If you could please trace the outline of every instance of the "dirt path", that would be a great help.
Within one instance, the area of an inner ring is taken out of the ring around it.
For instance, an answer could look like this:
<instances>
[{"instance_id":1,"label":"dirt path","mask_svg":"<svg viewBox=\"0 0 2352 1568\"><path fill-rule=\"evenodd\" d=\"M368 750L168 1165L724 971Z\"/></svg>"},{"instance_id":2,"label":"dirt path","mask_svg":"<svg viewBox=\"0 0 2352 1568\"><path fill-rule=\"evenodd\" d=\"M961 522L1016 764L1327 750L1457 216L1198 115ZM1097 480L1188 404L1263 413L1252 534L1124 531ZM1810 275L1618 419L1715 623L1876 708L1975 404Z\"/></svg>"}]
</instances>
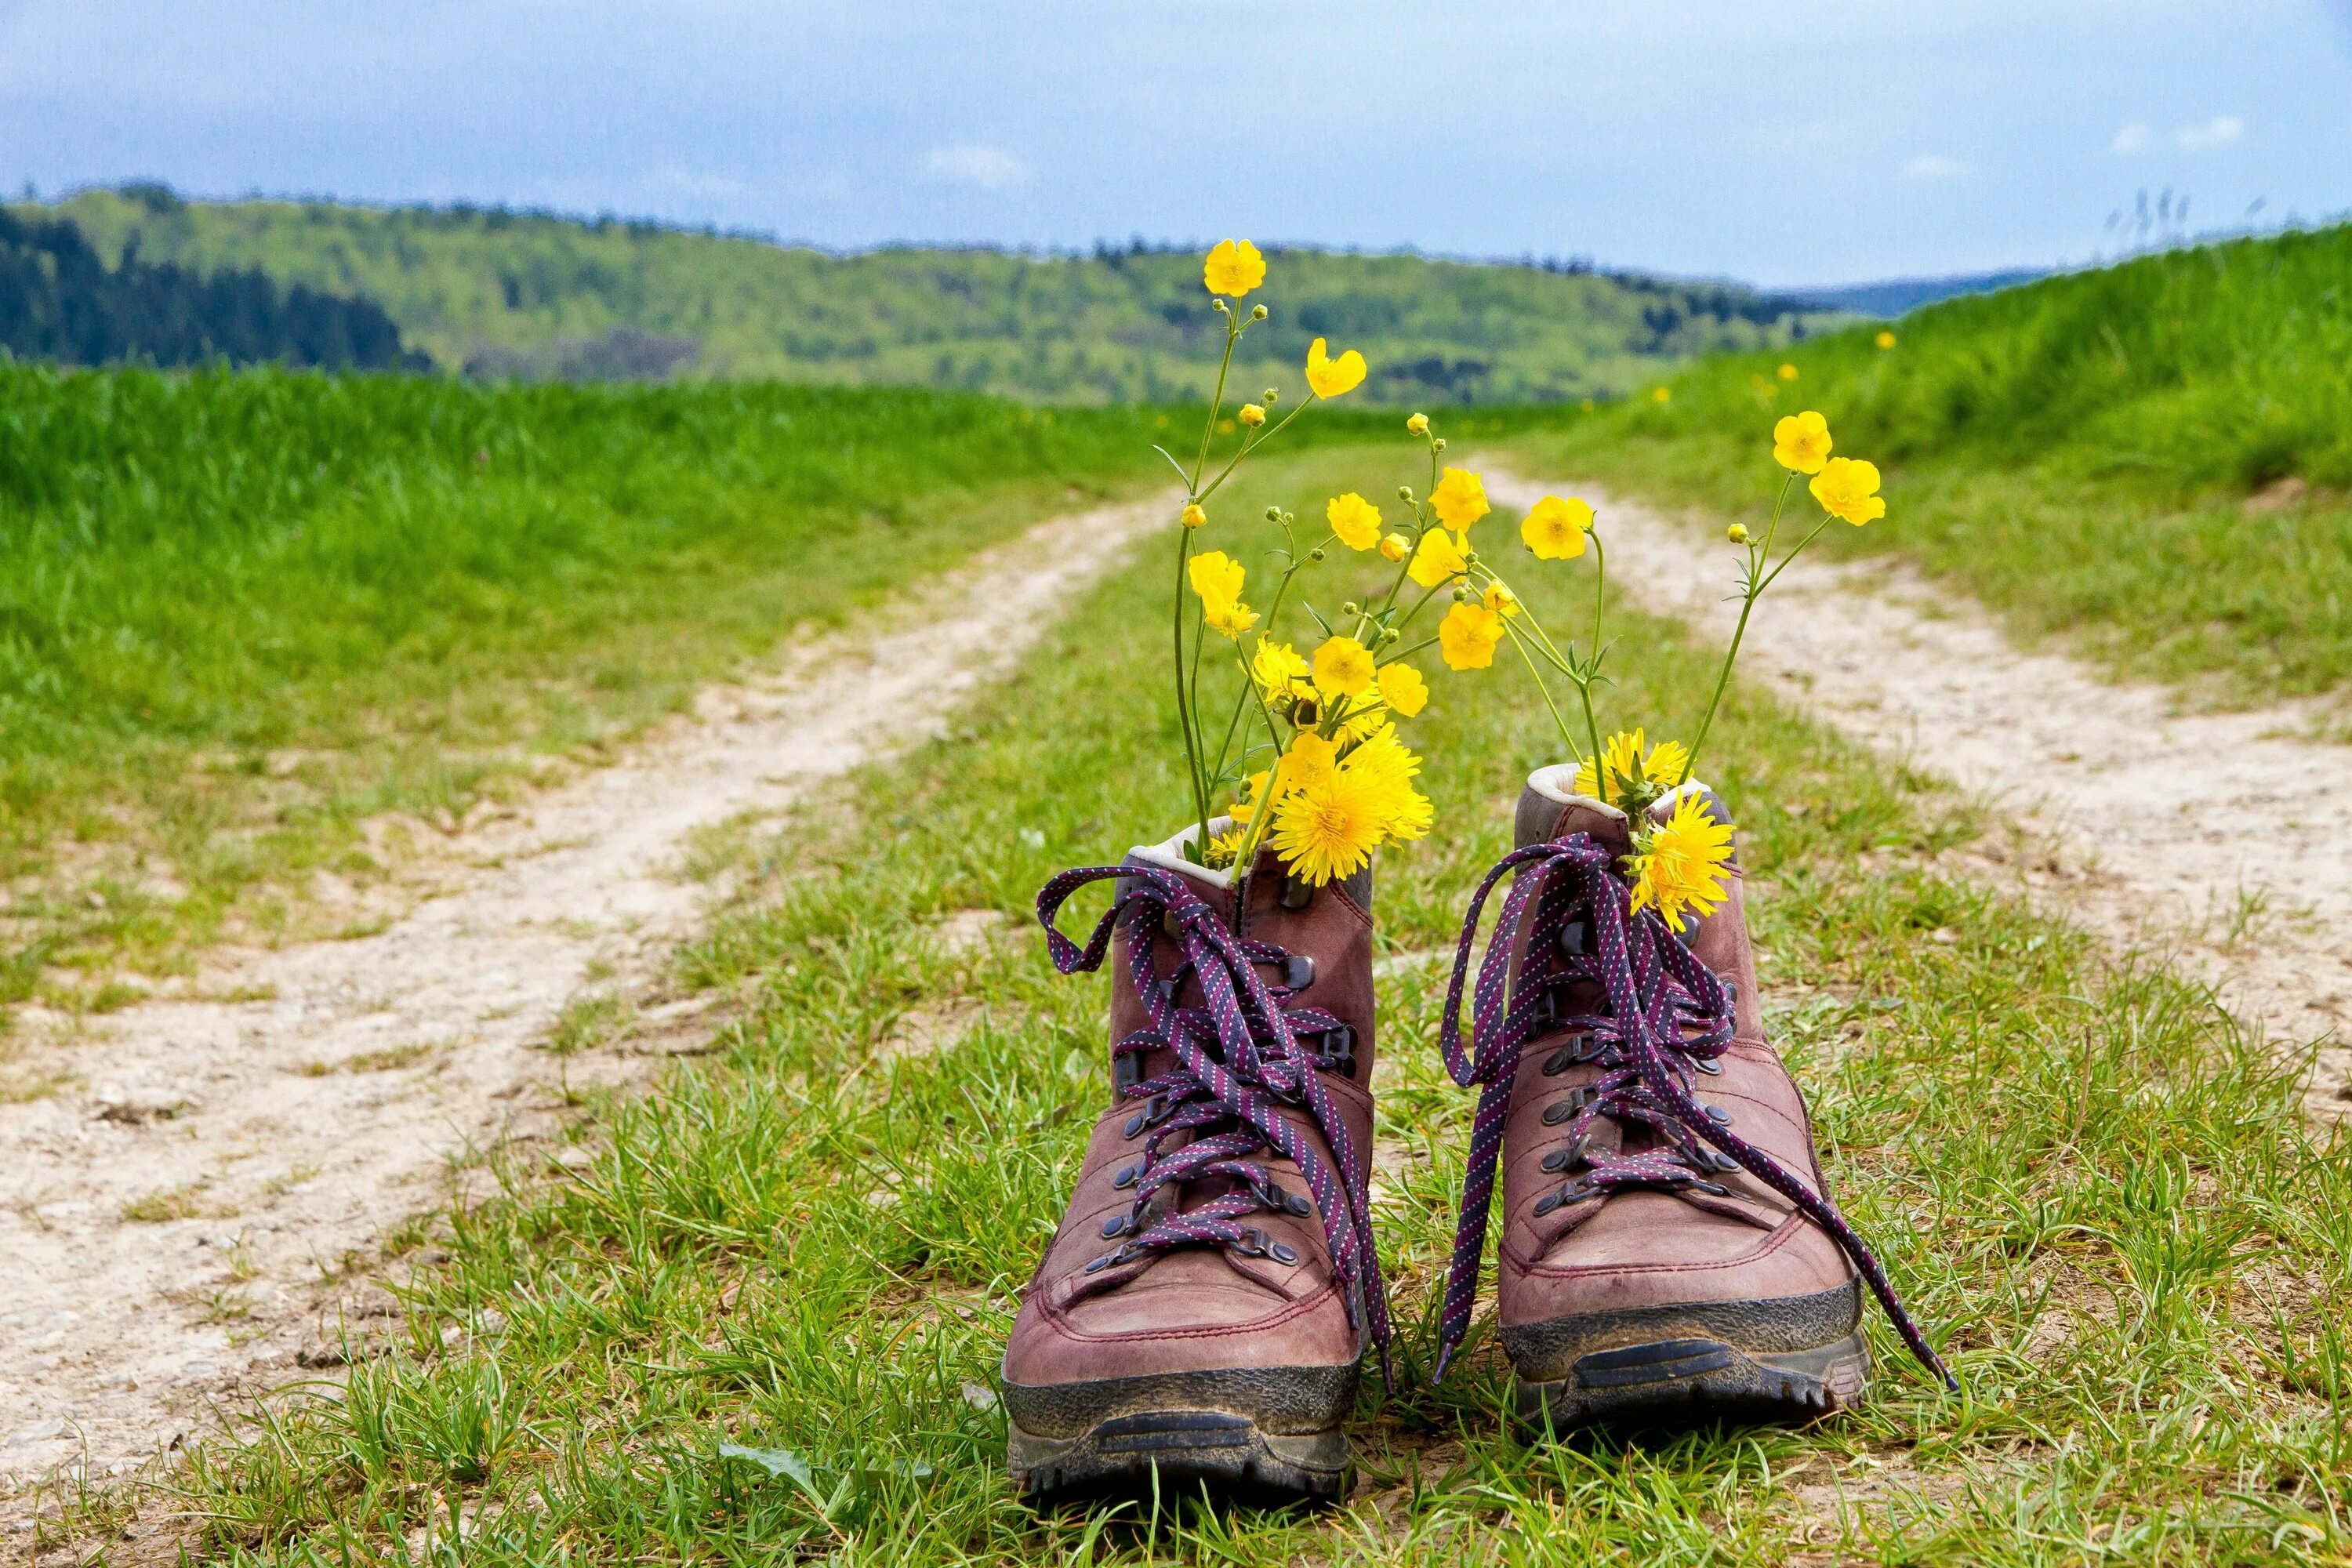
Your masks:
<instances>
[{"instance_id":1,"label":"dirt path","mask_svg":"<svg viewBox=\"0 0 2352 1568\"><path fill-rule=\"evenodd\" d=\"M2158 943L2220 987L2231 1007L2292 1047L2326 1037L2310 1096L2314 1111L2344 1113L2352 1054L2341 1045L2352 1002L2352 752L2294 739L2312 716L2298 708L2221 714L2183 714L2166 689L2107 681L2064 656L2020 652L1982 609L1891 559L1845 566L1803 558L1782 577L1751 626L1742 664L1853 737L1984 795L2027 830L2028 848L1987 844L1977 852L2090 927L2127 942ZM1649 605L1727 635L1734 617L1735 552L1711 523L1672 518L1586 485L1538 485L1490 469L1487 487L1497 498L1523 507L1548 489L1583 495L1598 509L1614 582Z\"/></svg>"},{"instance_id":2,"label":"dirt path","mask_svg":"<svg viewBox=\"0 0 2352 1568\"><path fill-rule=\"evenodd\" d=\"M514 818L464 836L448 887L376 936L262 952L222 951L206 963L201 992L268 1001L142 1004L76 1036L35 1015L23 1024L66 1087L48 1098L0 1108L0 1496L77 1461L103 1475L178 1444L218 1397L283 1384L332 1360L341 1323L390 1316L390 1300L358 1272L388 1230L445 1197L454 1161L500 1142L541 1137L560 1126L559 1060L541 1047L566 1005L588 988L625 999L658 983L674 943L695 930L704 895L678 868L698 829L786 807L814 784L932 731L977 681L1006 666L1052 619L1055 602L1107 569L1165 507L1156 500L1046 522L806 650L768 679L707 692L695 720L679 721L625 761L542 795ZM644 1054L569 1065L574 1079L643 1071Z\"/></svg>"}]
</instances>

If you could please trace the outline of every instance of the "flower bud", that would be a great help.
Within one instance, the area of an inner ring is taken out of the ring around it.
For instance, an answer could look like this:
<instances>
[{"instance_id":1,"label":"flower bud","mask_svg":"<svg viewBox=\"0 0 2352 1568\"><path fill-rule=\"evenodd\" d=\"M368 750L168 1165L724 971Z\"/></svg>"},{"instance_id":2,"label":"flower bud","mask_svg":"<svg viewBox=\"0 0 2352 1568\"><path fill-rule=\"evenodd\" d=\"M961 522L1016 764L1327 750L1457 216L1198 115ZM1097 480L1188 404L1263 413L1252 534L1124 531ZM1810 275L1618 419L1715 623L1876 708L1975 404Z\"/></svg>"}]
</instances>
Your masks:
<instances>
[{"instance_id":1,"label":"flower bud","mask_svg":"<svg viewBox=\"0 0 2352 1568\"><path fill-rule=\"evenodd\" d=\"M1278 402L1279 394L1278 389L1268 387L1262 392L1260 402L1265 405L1271 406Z\"/></svg>"},{"instance_id":2,"label":"flower bud","mask_svg":"<svg viewBox=\"0 0 2352 1568\"><path fill-rule=\"evenodd\" d=\"M1453 592L1452 597L1455 603L1467 603L1475 596L1465 584L1457 584Z\"/></svg>"},{"instance_id":3,"label":"flower bud","mask_svg":"<svg viewBox=\"0 0 2352 1568\"><path fill-rule=\"evenodd\" d=\"M1309 561L1318 563L1326 559L1326 551L1319 546L1310 551Z\"/></svg>"},{"instance_id":4,"label":"flower bud","mask_svg":"<svg viewBox=\"0 0 2352 1568\"><path fill-rule=\"evenodd\" d=\"M1180 514L1182 525L1189 529L1197 529L1202 526L1207 520L1204 510L1196 503L1188 503Z\"/></svg>"},{"instance_id":5,"label":"flower bud","mask_svg":"<svg viewBox=\"0 0 2352 1568\"><path fill-rule=\"evenodd\" d=\"M1348 617L1353 617L1360 615L1360 608L1356 601L1350 600L1343 603L1340 608L1342 616Z\"/></svg>"},{"instance_id":6,"label":"flower bud","mask_svg":"<svg viewBox=\"0 0 2352 1568\"><path fill-rule=\"evenodd\" d=\"M1447 447L1447 442L1444 437L1434 439L1432 443L1433 451L1443 453Z\"/></svg>"},{"instance_id":7,"label":"flower bud","mask_svg":"<svg viewBox=\"0 0 2352 1568\"><path fill-rule=\"evenodd\" d=\"M1268 312L1267 308L1262 303L1253 307L1250 318L1254 321L1262 321L1267 318Z\"/></svg>"},{"instance_id":8,"label":"flower bud","mask_svg":"<svg viewBox=\"0 0 2352 1568\"><path fill-rule=\"evenodd\" d=\"M1381 554L1391 563L1402 563L1411 550L1410 542L1401 533L1391 532L1383 537L1380 545Z\"/></svg>"},{"instance_id":9,"label":"flower bud","mask_svg":"<svg viewBox=\"0 0 2352 1568\"><path fill-rule=\"evenodd\" d=\"M1410 486L1399 486L1397 492L1400 500L1411 505L1414 500L1413 491Z\"/></svg>"},{"instance_id":10,"label":"flower bud","mask_svg":"<svg viewBox=\"0 0 2352 1568\"><path fill-rule=\"evenodd\" d=\"M1430 421L1425 414L1415 412L1410 416L1406 423L1406 427L1409 433L1417 436L1426 435L1430 427Z\"/></svg>"},{"instance_id":11,"label":"flower bud","mask_svg":"<svg viewBox=\"0 0 2352 1568\"><path fill-rule=\"evenodd\" d=\"M1229 309L1225 300L1221 298L1213 298L1213 310L1220 313L1229 313Z\"/></svg>"},{"instance_id":12,"label":"flower bud","mask_svg":"<svg viewBox=\"0 0 2352 1568\"><path fill-rule=\"evenodd\" d=\"M1282 520L1282 511L1278 506L1270 505L1265 509L1264 515L1266 521L1278 524Z\"/></svg>"},{"instance_id":13,"label":"flower bud","mask_svg":"<svg viewBox=\"0 0 2352 1568\"><path fill-rule=\"evenodd\" d=\"M1727 531L1728 542L1735 543L1747 543L1750 534L1743 523L1732 522Z\"/></svg>"},{"instance_id":14,"label":"flower bud","mask_svg":"<svg viewBox=\"0 0 2352 1568\"><path fill-rule=\"evenodd\" d=\"M1265 408L1255 404L1245 404L1238 410L1237 416L1241 424L1254 428L1263 425L1266 417Z\"/></svg>"}]
</instances>

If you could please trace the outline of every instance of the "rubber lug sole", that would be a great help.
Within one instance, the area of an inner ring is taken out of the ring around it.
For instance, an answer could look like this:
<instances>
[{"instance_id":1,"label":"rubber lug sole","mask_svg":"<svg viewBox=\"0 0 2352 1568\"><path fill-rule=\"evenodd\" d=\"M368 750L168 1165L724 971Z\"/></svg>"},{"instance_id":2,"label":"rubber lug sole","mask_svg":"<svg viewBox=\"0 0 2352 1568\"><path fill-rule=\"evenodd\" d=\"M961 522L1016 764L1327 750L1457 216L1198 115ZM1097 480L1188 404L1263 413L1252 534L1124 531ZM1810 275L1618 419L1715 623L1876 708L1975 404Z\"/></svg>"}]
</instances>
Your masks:
<instances>
[{"instance_id":1,"label":"rubber lug sole","mask_svg":"<svg viewBox=\"0 0 2352 1568\"><path fill-rule=\"evenodd\" d=\"M1858 1330L1827 1345L1793 1352L1751 1352L1713 1338L1676 1338L1591 1352L1575 1362L1568 1376L1549 1381L1517 1380L1516 1405L1518 1420L1529 1428L1562 1431L1586 1424L1667 1425L1701 1424L1714 1420L1805 1423L1854 1406L1868 1385L1869 1357L1864 1335Z\"/></svg>"},{"instance_id":2,"label":"rubber lug sole","mask_svg":"<svg viewBox=\"0 0 2352 1568\"><path fill-rule=\"evenodd\" d=\"M1267 1504L1338 1502L1349 1483L1349 1447L1343 1428L1297 1435L1266 1433L1246 1415L1215 1410L1168 1410L1111 1416L1074 1437L1055 1437L1026 1432L1016 1423L1010 1425L1008 1458L1017 1490L1038 1507L1105 1496L1160 1496L1173 1500L1207 1488L1223 1498Z\"/></svg>"}]
</instances>

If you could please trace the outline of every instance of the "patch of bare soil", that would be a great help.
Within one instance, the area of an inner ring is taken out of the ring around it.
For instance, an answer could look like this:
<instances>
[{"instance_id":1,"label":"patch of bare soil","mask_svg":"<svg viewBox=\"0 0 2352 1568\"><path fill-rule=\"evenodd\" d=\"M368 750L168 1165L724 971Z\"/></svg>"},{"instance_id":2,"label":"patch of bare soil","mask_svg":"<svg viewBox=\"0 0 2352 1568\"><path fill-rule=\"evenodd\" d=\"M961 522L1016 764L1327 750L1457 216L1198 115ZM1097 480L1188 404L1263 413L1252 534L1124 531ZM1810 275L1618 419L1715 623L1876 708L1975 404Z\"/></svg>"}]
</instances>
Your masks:
<instances>
[{"instance_id":1,"label":"patch of bare soil","mask_svg":"<svg viewBox=\"0 0 2352 1568\"><path fill-rule=\"evenodd\" d=\"M343 1337L391 1321L394 1304L372 1276L389 1234L444 1200L482 1151L546 1139L563 1126L564 1082L628 1080L667 1051L699 1048L698 1000L657 1001L667 955L697 928L707 895L681 868L710 828L783 810L819 783L934 732L976 684L1005 668L1053 618L1057 602L1107 569L1164 508L1157 500L1046 522L796 654L779 671L705 693L693 718L677 722L618 762L459 835L434 894L369 936L209 955L193 1000L151 1000L85 1026L36 1010L22 1016L11 1081L58 1086L45 1096L0 1105L0 1510L62 1466L116 1474L195 1434L214 1403L332 1372ZM549 1142L541 1158L559 1166L580 1155Z\"/></svg>"},{"instance_id":2,"label":"patch of bare soil","mask_svg":"<svg viewBox=\"0 0 2352 1568\"><path fill-rule=\"evenodd\" d=\"M2125 944L2156 947L2217 987L2231 1007L2288 1047L2322 1043L2308 1101L2315 1114L2352 1111L2352 1057L2342 1030L2352 1005L2352 752L2296 738L2315 728L2315 709L2291 707L2227 713L2184 712L2177 693L2151 685L2110 681L2061 653L2020 651L1979 605L1884 557L1851 565L1802 558L1780 579L1749 632L1742 667L1853 738L1983 797L2022 827L2029 852L1994 842L1979 847L1976 869L2017 881L2042 902ZM1600 512L1614 581L1650 605L1727 637L1736 613L1736 554L1711 521L1679 519L1576 485ZM1489 470L1489 491L1513 505L1531 504L1545 487Z\"/></svg>"}]
</instances>

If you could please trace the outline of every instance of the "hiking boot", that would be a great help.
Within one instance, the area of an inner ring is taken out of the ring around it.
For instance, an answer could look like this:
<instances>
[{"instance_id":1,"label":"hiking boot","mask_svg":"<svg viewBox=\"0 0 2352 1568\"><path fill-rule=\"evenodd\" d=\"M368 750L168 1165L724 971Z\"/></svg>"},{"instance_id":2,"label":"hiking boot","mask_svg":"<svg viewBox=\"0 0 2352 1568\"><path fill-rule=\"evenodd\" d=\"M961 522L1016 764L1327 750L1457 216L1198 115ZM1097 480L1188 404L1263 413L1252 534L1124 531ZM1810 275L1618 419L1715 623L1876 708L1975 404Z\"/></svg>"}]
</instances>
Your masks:
<instances>
[{"instance_id":1,"label":"hiking boot","mask_svg":"<svg viewBox=\"0 0 2352 1568\"><path fill-rule=\"evenodd\" d=\"M1372 1111L1373 1003L1370 870L1318 889L1287 879L1269 851L1243 882L1183 860L1181 837L1111 866L1063 872L1038 895L1055 963L1065 974L1095 969L1112 952L1112 1098L1094 1126L1071 1202L1022 1303L1002 1364L1011 1473L1020 1492L1042 1502L1076 1495L1213 1489L1249 1500L1337 1500L1349 1473L1346 1432L1364 1348L1388 1338L1383 1289L1366 1218ZM1116 878L1115 901L1082 951L1054 929L1055 911L1078 886Z\"/></svg>"},{"instance_id":2,"label":"hiking boot","mask_svg":"<svg viewBox=\"0 0 2352 1568\"><path fill-rule=\"evenodd\" d=\"M1561 1429L1590 1421L1807 1420L1853 1406L1864 1394L1871 1365L1861 1318L1867 1284L1923 1363L1950 1380L1893 1294L1882 1269L1828 1197L1803 1098L1763 1033L1738 866L1719 907L1676 934L1654 909L1634 912L1620 862L1629 848L1629 823L1622 811L1572 793L1572 766L1535 773L1518 805L1516 850L1488 876L1470 909L1442 1034L1457 1079L1484 1084L1442 1335L1448 1354L1467 1330L1496 1157L1502 1162L1504 1229L1497 1250L1499 1337L1515 1368L1517 1414L1531 1427ZM1517 873L1475 988L1475 1061L1463 1052L1457 1029L1471 937L1488 892L1508 869ZM1652 808L1661 820L1692 790L1719 823L1730 820L1706 786L1691 782Z\"/></svg>"}]
</instances>

